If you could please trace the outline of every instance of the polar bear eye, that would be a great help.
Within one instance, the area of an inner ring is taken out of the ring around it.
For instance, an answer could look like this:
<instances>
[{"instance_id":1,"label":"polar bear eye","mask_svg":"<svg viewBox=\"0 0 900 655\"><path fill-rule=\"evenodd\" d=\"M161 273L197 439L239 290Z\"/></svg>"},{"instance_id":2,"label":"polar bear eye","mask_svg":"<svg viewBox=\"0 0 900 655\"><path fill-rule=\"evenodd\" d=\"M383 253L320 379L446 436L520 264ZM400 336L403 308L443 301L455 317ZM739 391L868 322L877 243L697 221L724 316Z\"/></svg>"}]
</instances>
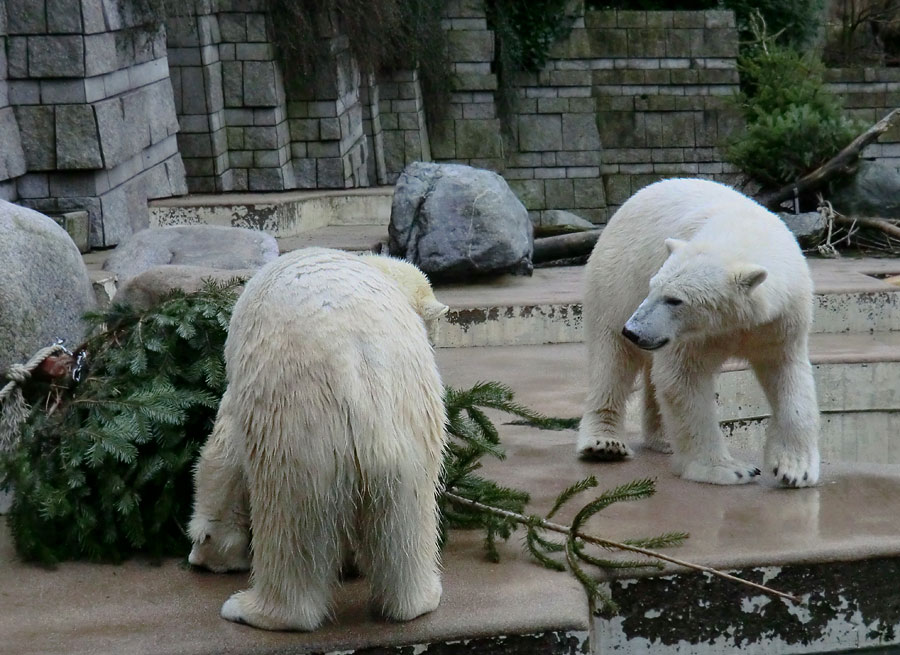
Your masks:
<instances>
[{"instance_id":1,"label":"polar bear eye","mask_svg":"<svg viewBox=\"0 0 900 655\"><path fill-rule=\"evenodd\" d=\"M664 297L664 304L675 307L683 304L683 300L675 297Z\"/></svg>"}]
</instances>

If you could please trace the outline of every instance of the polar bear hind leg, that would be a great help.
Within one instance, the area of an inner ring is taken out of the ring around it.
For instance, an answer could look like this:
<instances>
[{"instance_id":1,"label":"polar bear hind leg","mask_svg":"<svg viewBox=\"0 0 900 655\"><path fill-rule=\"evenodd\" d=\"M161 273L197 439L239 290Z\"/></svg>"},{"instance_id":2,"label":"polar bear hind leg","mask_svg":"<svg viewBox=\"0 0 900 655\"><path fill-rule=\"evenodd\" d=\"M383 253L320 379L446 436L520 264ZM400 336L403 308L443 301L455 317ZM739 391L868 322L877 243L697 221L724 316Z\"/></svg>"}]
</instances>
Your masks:
<instances>
[{"instance_id":1,"label":"polar bear hind leg","mask_svg":"<svg viewBox=\"0 0 900 655\"><path fill-rule=\"evenodd\" d=\"M642 430L645 447L656 452L667 454L673 453L673 449L665 433L662 416L657 397L657 390L652 380L650 363L643 368L643 388L642 393L643 397Z\"/></svg>"},{"instance_id":2,"label":"polar bear hind leg","mask_svg":"<svg viewBox=\"0 0 900 655\"><path fill-rule=\"evenodd\" d=\"M226 619L264 629L310 631L318 628L328 616L342 561L346 529L340 522L354 513L349 493L339 493L337 477L326 470L311 470L293 457L289 467L271 467L267 454L262 454L250 464L249 479L251 515L253 519L252 574L250 589L234 594L222 607L221 616ZM296 502L272 502L272 498L289 498ZM310 489L321 490L313 495Z\"/></svg>"},{"instance_id":3,"label":"polar bear hind leg","mask_svg":"<svg viewBox=\"0 0 900 655\"><path fill-rule=\"evenodd\" d=\"M375 611L386 618L398 621L407 621L438 608L442 592L438 561L438 511L435 493L435 480L422 480L422 472L409 467L395 475L388 475L386 479L370 479L370 489L379 490L369 494L370 505L362 515L360 530L360 548L368 563L367 572L371 586L372 605Z\"/></svg>"}]
</instances>

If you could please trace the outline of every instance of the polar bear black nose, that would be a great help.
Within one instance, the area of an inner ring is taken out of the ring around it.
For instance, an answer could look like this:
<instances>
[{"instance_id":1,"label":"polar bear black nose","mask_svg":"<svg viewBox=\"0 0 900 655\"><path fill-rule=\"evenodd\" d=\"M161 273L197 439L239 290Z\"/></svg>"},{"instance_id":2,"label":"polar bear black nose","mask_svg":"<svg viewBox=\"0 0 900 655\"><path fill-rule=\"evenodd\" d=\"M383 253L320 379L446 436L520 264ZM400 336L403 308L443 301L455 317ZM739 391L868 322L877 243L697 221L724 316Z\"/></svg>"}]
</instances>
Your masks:
<instances>
[{"instance_id":1,"label":"polar bear black nose","mask_svg":"<svg viewBox=\"0 0 900 655\"><path fill-rule=\"evenodd\" d=\"M637 344L639 340L639 336L630 330L625 326L622 331L623 336L632 342Z\"/></svg>"}]
</instances>

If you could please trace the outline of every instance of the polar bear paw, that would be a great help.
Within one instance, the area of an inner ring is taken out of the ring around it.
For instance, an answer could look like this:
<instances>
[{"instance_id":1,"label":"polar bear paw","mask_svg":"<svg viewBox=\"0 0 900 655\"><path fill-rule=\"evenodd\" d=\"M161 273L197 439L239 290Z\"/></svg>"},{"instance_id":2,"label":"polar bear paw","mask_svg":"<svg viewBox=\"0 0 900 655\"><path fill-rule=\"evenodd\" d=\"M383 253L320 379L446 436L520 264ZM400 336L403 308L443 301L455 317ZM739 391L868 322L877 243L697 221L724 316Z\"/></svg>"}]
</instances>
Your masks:
<instances>
[{"instance_id":1,"label":"polar bear paw","mask_svg":"<svg viewBox=\"0 0 900 655\"><path fill-rule=\"evenodd\" d=\"M814 486L819 480L819 460L818 453L814 450L810 452L801 452L786 450L767 453L766 461L767 469L771 471L774 477L780 485L790 488L798 488Z\"/></svg>"},{"instance_id":2,"label":"polar bear paw","mask_svg":"<svg viewBox=\"0 0 900 655\"><path fill-rule=\"evenodd\" d=\"M439 606L442 595L442 586L439 577L425 587L420 593L406 594L400 594L393 598L387 599L381 610L382 615L391 620L398 621L409 621L418 617L436 610Z\"/></svg>"},{"instance_id":3,"label":"polar bear paw","mask_svg":"<svg viewBox=\"0 0 900 655\"><path fill-rule=\"evenodd\" d=\"M240 624L268 630L299 631L312 631L319 627L325 617L326 610L319 608L310 608L311 611L304 612L302 608L295 608L294 616L289 619L262 612L255 608L260 604L256 602L254 592L250 590L237 593L231 596L223 605L220 612L221 618Z\"/></svg>"},{"instance_id":4,"label":"polar bear paw","mask_svg":"<svg viewBox=\"0 0 900 655\"><path fill-rule=\"evenodd\" d=\"M674 450L670 442L665 437L661 431L655 431L646 435L644 441L644 445L647 449L664 454L672 454Z\"/></svg>"},{"instance_id":5,"label":"polar bear paw","mask_svg":"<svg viewBox=\"0 0 900 655\"><path fill-rule=\"evenodd\" d=\"M595 437L587 440L579 440L577 448L577 453L582 459L596 461L619 461L633 456L633 452L626 444L619 440L612 438Z\"/></svg>"},{"instance_id":6,"label":"polar bear paw","mask_svg":"<svg viewBox=\"0 0 900 655\"><path fill-rule=\"evenodd\" d=\"M688 460L676 465L676 470L683 479L699 482L721 485L731 485L746 484L753 481L762 472L757 468L732 458L724 458L720 460L708 461Z\"/></svg>"}]
</instances>

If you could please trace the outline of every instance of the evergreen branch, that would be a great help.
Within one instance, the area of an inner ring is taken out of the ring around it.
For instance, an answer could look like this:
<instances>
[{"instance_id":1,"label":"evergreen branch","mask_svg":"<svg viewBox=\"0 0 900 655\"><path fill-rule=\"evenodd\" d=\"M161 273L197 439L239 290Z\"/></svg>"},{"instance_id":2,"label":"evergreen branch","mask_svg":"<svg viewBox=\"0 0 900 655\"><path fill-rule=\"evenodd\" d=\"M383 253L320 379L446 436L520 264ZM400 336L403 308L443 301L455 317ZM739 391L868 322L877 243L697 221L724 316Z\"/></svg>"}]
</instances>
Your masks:
<instances>
[{"instance_id":1,"label":"evergreen branch","mask_svg":"<svg viewBox=\"0 0 900 655\"><path fill-rule=\"evenodd\" d=\"M525 419L510 421L506 424L513 425L523 425L537 428L542 430L559 431L574 429L578 429L580 422L580 417L573 417L569 418L563 417L543 417L541 418Z\"/></svg>"},{"instance_id":2,"label":"evergreen branch","mask_svg":"<svg viewBox=\"0 0 900 655\"><path fill-rule=\"evenodd\" d=\"M552 509L547 513L546 518L549 519L553 517L559 509L576 495L588 489L599 486L595 476L593 475L575 483L560 493Z\"/></svg>"},{"instance_id":3,"label":"evergreen branch","mask_svg":"<svg viewBox=\"0 0 900 655\"><path fill-rule=\"evenodd\" d=\"M794 596L760 584L749 581L713 568L672 557L656 551L612 540L597 537L572 530L568 527L542 519L538 519L470 500L452 493L444 492L443 496L448 500L454 503L466 506L491 514L498 515L525 526L533 525L547 530L574 537L605 548L622 550L636 553L693 570L704 572L739 584L751 587L770 595L781 597L796 603L801 603L800 599Z\"/></svg>"}]
</instances>

